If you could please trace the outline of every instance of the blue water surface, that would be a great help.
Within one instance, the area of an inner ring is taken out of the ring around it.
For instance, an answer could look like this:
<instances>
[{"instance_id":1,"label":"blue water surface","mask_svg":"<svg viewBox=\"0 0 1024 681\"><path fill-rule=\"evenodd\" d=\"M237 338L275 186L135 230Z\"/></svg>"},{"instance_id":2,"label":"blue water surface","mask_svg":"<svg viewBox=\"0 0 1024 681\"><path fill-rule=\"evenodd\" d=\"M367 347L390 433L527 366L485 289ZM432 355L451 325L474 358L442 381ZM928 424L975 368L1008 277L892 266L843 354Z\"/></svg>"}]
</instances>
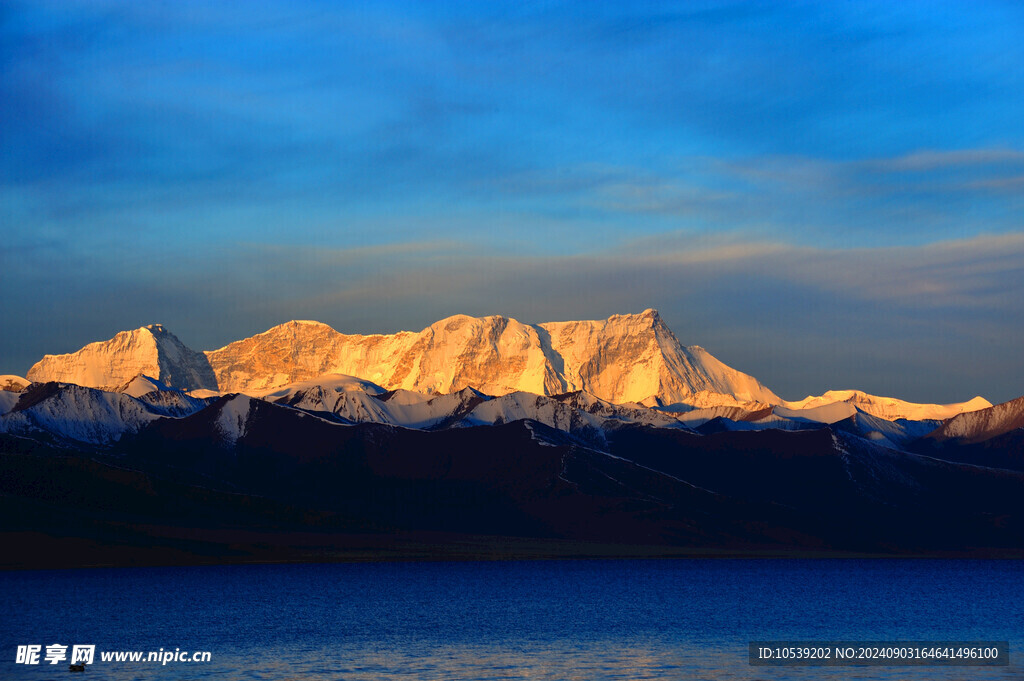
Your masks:
<instances>
[{"instance_id":1,"label":"blue water surface","mask_svg":"<svg viewBox=\"0 0 1024 681\"><path fill-rule=\"evenodd\" d=\"M349 679L999 679L1024 678L1024 565L1018 561L906 560L591 560L502 562L316 564L0 572L0 679L68 679L67 664L26 666L14 663L18 644L95 644L98 652L84 679ZM747 664L750 640L1009 640L1011 666L997 668L923 667L765 668ZM99 651L161 650L211 651L208 663L101 662Z\"/></svg>"}]
</instances>

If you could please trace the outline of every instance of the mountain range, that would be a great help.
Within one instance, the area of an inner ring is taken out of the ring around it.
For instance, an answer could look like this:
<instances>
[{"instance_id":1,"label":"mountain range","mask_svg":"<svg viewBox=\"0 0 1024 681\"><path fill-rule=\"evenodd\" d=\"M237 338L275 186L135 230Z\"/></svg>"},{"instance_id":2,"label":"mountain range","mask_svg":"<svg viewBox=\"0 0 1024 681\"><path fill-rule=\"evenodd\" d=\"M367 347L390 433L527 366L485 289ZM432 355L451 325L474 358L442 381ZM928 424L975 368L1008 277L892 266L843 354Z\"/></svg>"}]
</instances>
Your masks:
<instances>
[{"instance_id":1,"label":"mountain range","mask_svg":"<svg viewBox=\"0 0 1024 681\"><path fill-rule=\"evenodd\" d=\"M506 317L450 317L417 332L366 336L346 335L318 322L290 322L211 352L194 352L159 324L125 332L67 355L47 355L30 369L27 379L0 376L0 533L16 547L7 566L379 557L474 557L530 555L861 554L1019 555L1024 547L1024 398L993 406L981 397L954 405L918 404L846 390L790 402L696 346L683 346L654 310L602 320L527 325Z\"/></svg>"},{"instance_id":2,"label":"mountain range","mask_svg":"<svg viewBox=\"0 0 1024 681\"><path fill-rule=\"evenodd\" d=\"M404 331L391 335L345 335L318 321L290 321L253 336L204 353L191 350L159 323L119 333L109 340L90 344L71 354L45 356L27 371L30 382L58 381L110 390L139 375L151 376L169 386L191 391L238 392L256 396L280 387L330 374L356 376L386 388L442 395L470 387L491 396L523 391L547 396L582 390L606 402L682 410L733 405L751 410L766 406L803 410L844 403L884 418L945 419L958 413L993 406L981 397L953 405L920 405L853 391L831 391L796 402L786 402L753 377L728 366L699 346L683 346L653 308L636 315L614 315L606 320L558 322L530 325L502 316L476 318L459 315L440 320L417 333Z\"/></svg>"}]
</instances>

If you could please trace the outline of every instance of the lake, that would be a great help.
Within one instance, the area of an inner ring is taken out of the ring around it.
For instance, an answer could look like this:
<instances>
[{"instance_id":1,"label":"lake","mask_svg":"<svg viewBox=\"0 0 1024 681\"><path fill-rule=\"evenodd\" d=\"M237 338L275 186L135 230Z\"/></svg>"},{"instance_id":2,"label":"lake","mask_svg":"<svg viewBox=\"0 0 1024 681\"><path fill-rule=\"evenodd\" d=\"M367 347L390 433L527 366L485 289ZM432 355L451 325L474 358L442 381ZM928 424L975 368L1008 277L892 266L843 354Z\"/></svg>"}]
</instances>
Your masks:
<instances>
[{"instance_id":1,"label":"lake","mask_svg":"<svg viewBox=\"0 0 1024 681\"><path fill-rule=\"evenodd\" d=\"M0 679L333 679L997 679L1024 678L1024 564L1016 561L919 560L628 560L270 565L0 572L2 662ZM1010 667L751 667L746 654L749 640L1009 640ZM68 675L68 664L15 664L18 645L49 645L96 645L96 660L82 677ZM172 651L210 651L210 662L117 662L100 660L101 651Z\"/></svg>"}]
</instances>

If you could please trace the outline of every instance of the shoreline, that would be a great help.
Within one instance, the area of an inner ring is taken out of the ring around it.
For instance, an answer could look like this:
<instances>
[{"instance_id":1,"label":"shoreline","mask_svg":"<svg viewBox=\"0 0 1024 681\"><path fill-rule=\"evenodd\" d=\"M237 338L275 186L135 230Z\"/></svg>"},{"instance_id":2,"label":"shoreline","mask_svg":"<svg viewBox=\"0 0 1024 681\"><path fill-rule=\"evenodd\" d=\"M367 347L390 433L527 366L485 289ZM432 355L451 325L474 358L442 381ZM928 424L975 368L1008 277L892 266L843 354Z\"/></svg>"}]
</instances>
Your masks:
<instances>
[{"instance_id":1,"label":"shoreline","mask_svg":"<svg viewBox=\"0 0 1024 681\"><path fill-rule=\"evenodd\" d=\"M21 559L0 561L0 572L107 568L394 562L480 562L565 560L812 560L918 559L947 560L1023 560L1024 550L1015 548L887 552L798 547L702 547L655 544L628 544L594 541L432 533L368 534L269 533L239 532L231 542L229 537L195 533L190 539L153 536L159 543L146 546L97 541L79 536L57 536L40 532L0 532L0 541L11 550L6 555Z\"/></svg>"}]
</instances>

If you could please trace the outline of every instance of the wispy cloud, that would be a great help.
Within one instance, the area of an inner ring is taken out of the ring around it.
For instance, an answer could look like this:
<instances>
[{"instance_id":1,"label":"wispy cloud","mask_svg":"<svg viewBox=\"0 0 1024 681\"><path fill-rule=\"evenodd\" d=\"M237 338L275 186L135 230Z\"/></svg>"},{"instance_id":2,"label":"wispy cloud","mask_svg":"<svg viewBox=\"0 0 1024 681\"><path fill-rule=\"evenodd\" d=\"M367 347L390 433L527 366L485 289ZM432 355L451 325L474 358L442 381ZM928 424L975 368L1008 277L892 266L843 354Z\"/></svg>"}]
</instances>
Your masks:
<instances>
[{"instance_id":1,"label":"wispy cloud","mask_svg":"<svg viewBox=\"0 0 1024 681\"><path fill-rule=\"evenodd\" d=\"M965 186L972 190L977 190L999 192L1013 192L1018 199L1021 197L1021 190L1024 190L1024 175L993 177L971 181Z\"/></svg>"},{"instance_id":2,"label":"wispy cloud","mask_svg":"<svg viewBox=\"0 0 1024 681\"><path fill-rule=\"evenodd\" d=\"M975 233L993 233L1023 230L1020 196L1014 193L1024 170L1024 150L984 147L975 149L929 150L893 156L846 160L778 154L734 158L699 155L662 158L646 167L605 164L577 164L548 169L537 169L481 179L476 184L477 197L502 196L506 204L532 206L542 200L545 206L573 207L593 219L619 220L628 236L648 231L656 239L683 227L693 234L730 232L761 240L771 234L785 234L791 242L805 239L831 246L923 244L936 239L952 239Z\"/></svg>"},{"instance_id":3,"label":"wispy cloud","mask_svg":"<svg viewBox=\"0 0 1024 681\"><path fill-rule=\"evenodd\" d=\"M942 150L921 150L891 158L873 159L861 163L866 167L891 172L922 171L931 171L964 166L1003 165L1019 168L1024 166L1024 151L1006 148L978 148L974 149Z\"/></svg>"}]
</instances>

